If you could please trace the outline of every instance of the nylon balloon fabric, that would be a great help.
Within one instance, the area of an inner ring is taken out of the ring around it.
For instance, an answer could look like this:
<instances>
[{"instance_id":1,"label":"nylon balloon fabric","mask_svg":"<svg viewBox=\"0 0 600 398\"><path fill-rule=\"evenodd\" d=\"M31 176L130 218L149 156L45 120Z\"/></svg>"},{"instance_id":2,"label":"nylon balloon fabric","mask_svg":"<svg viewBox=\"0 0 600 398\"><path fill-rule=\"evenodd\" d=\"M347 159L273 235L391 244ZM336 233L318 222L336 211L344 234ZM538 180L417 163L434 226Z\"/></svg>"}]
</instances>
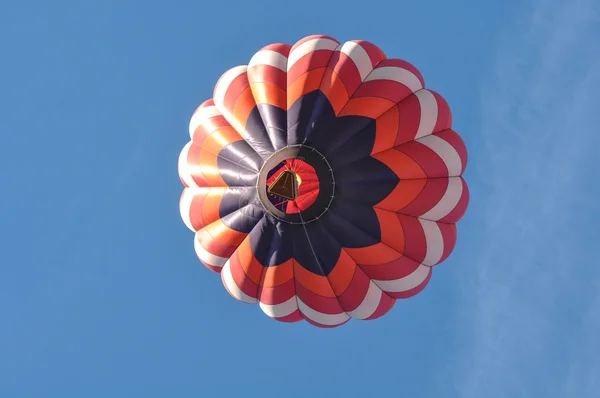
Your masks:
<instances>
[{"instance_id":1,"label":"nylon balloon fabric","mask_svg":"<svg viewBox=\"0 0 600 398\"><path fill-rule=\"evenodd\" d=\"M457 240L456 224L467 210L469 198L468 186L462 176L467 163L467 150L461 137L453 130L449 106L438 93L425 88L423 77L413 65L401 59L389 58L374 44L359 40L342 43L323 34L305 37L293 45L272 44L258 51L247 64L225 71L214 88L213 98L201 104L192 115L189 128L191 140L182 150L179 160L179 174L184 187L180 202L181 218L195 234L194 245L198 257L205 266L221 275L222 282L231 296L246 303L258 304L265 314L282 322L306 321L320 327L338 327L351 319L370 320L386 315L398 299L410 298L423 290L431 278L433 267L449 257Z\"/></svg>"}]
</instances>

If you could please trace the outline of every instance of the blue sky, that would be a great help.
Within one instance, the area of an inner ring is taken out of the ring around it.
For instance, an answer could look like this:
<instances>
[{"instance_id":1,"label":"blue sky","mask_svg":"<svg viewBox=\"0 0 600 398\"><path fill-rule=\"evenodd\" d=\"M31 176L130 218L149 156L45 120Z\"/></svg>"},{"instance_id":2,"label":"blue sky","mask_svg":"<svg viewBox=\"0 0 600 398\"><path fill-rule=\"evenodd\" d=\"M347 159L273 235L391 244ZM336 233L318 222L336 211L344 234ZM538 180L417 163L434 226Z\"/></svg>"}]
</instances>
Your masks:
<instances>
[{"instance_id":1,"label":"blue sky","mask_svg":"<svg viewBox=\"0 0 600 398\"><path fill-rule=\"evenodd\" d=\"M451 398L600 397L600 284L598 222L600 118L600 4L595 0L459 1L393 1L214 2L104 1L13 2L0 13L0 42L4 57L0 65L0 174L3 188L0 198L1 241L0 274L0 396L10 398L43 397L126 397L271 396L284 397L373 395ZM422 71L427 86L443 94L452 108L455 128L463 137L471 155L466 175L472 195L470 209L459 225L459 240L453 255L436 269L429 287L415 298L400 303L381 320L351 323L333 330L317 329L305 323L288 325L269 320L258 308L235 301L226 293L218 276L199 264L193 249L193 236L180 219L178 206L181 184L177 175L177 155L189 138L186 126L195 107L211 96L214 83L225 69L248 62L253 53L270 42L292 42L314 33L328 34L341 41L364 38L380 46L388 55L407 59Z\"/></svg>"}]
</instances>

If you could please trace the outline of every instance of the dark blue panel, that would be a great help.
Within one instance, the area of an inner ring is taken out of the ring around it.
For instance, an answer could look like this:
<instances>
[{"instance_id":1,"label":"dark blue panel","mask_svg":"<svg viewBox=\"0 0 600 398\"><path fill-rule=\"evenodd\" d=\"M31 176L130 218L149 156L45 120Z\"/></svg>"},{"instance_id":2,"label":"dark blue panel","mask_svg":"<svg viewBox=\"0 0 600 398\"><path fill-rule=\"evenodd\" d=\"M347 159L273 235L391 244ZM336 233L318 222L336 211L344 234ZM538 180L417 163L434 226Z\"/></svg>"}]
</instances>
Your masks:
<instances>
[{"instance_id":1,"label":"dark blue panel","mask_svg":"<svg viewBox=\"0 0 600 398\"><path fill-rule=\"evenodd\" d=\"M310 270L315 274L327 276L333 270L339 258L342 248L340 244L325 227L325 224L319 221L305 224L306 233L314 251L314 255L312 252L301 252L295 251L295 258L304 266L303 260L308 261L307 256L316 256L316 260L307 262L314 268ZM299 227L302 228L301 224Z\"/></svg>"},{"instance_id":2,"label":"dark blue panel","mask_svg":"<svg viewBox=\"0 0 600 398\"><path fill-rule=\"evenodd\" d=\"M391 191L396 186L396 182L388 182L384 183L377 181L372 182L346 182L336 185L335 196L334 200L345 201L360 203L371 207L387 197Z\"/></svg>"},{"instance_id":3,"label":"dark blue panel","mask_svg":"<svg viewBox=\"0 0 600 398\"><path fill-rule=\"evenodd\" d=\"M286 111L278 107L268 104L258 104L258 108L271 143L275 150L279 150L287 145L287 120Z\"/></svg>"},{"instance_id":4,"label":"dark blue panel","mask_svg":"<svg viewBox=\"0 0 600 398\"><path fill-rule=\"evenodd\" d=\"M292 258L294 241L293 240L293 231L290 230L290 224L280 222L267 214L249 234L251 248L257 260L264 266L272 266L280 264Z\"/></svg>"},{"instance_id":5,"label":"dark blue panel","mask_svg":"<svg viewBox=\"0 0 600 398\"><path fill-rule=\"evenodd\" d=\"M339 148L348 144L349 148L344 148L344 152L356 150L360 144L360 153L358 158L368 156L374 141L376 124L374 119L361 116L350 116L336 117L334 110L327 98L321 91L317 90L307 94L295 102L288 111L288 144L305 144L315 148L329 159L334 156L334 152ZM362 136L364 131L367 136ZM349 141L354 141L350 145Z\"/></svg>"},{"instance_id":6,"label":"dark blue panel","mask_svg":"<svg viewBox=\"0 0 600 398\"><path fill-rule=\"evenodd\" d=\"M388 166L376 159L369 157L359 161L338 169L334 169L335 176L337 184L353 183L368 182L372 182L376 181L385 184L391 184L391 188L392 190L399 181L399 178Z\"/></svg>"},{"instance_id":7,"label":"dark blue panel","mask_svg":"<svg viewBox=\"0 0 600 398\"><path fill-rule=\"evenodd\" d=\"M249 233L265 214L264 209L261 205L257 204L253 200L253 202L222 218L221 221L228 227L233 230L244 233Z\"/></svg>"},{"instance_id":8,"label":"dark blue panel","mask_svg":"<svg viewBox=\"0 0 600 398\"><path fill-rule=\"evenodd\" d=\"M293 249L293 254L298 263L306 269L318 275L322 275L324 274L314 254L302 224L289 224L293 232L293 240L294 244Z\"/></svg>"},{"instance_id":9,"label":"dark blue panel","mask_svg":"<svg viewBox=\"0 0 600 398\"><path fill-rule=\"evenodd\" d=\"M264 265L273 265L283 263L293 255L303 267L318 275L328 275L337 262L343 247L353 248L368 247L380 242L381 234L379 222L373 206L389 195L400 180L388 166L370 157L376 134L376 124L373 119L360 116L336 117L332 107L323 93L317 90L304 96L291 106L287 114L287 145L307 144L306 150L316 156L308 147L313 147L326 157L329 163L320 177L331 174L329 164L335 177L335 197L328 211L318 220L305 224L288 224L278 220L265 210L251 205L243 208L240 213L252 209L254 216L265 218L255 222L256 228L250 233L252 248L258 260ZM268 105L255 109L249 119L248 130L252 138L251 144L262 157L282 147L284 142L281 136L281 127L284 123L282 110ZM283 159L272 158L272 169ZM323 160L319 157L314 161L318 162ZM306 152L304 158L310 158ZM266 179L266 174L260 177Z\"/></svg>"},{"instance_id":10,"label":"dark blue panel","mask_svg":"<svg viewBox=\"0 0 600 398\"><path fill-rule=\"evenodd\" d=\"M242 188L231 188L226 191L222 197L219 207L219 216L222 218L247 205L256 199L256 187L246 187Z\"/></svg>"},{"instance_id":11,"label":"dark blue panel","mask_svg":"<svg viewBox=\"0 0 600 398\"><path fill-rule=\"evenodd\" d=\"M316 131L333 131L330 126L335 122L335 115L332 107L322 92L317 90L307 94L296 101L290 108L287 113L288 131L288 145L308 143L310 137L314 136ZM317 149L320 150L317 146L313 146Z\"/></svg>"},{"instance_id":12,"label":"dark blue panel","mask_svg":"<svg viewBox=\"0 0 600 398\"><path fill-rule=\"evenodd\" d=\"M275 227L274 241L277 243L271 247L271 253L270 258L266 265L271 266L281 264L289 260L293 257L293 232L292 232L289 224L277 221L276 219L269 215L268 217Z\"/></svg>"},{"instance_id":13,"label":"dark blue panel","mask_svg":"<svg viewBox=\"0 0 600 398\"><path fill-rule=\"evenodd\" d=\"M246 122L245 130L245 138L248 143L263 159L267 159L275 150L264 124L257 106L256 105L251 112Z\"/></svg>"},{"instance_id":14,"label":"dark blue panel","mask_svg":"<svg viewBox=\"0 0 600 398\"><path fill-rule=\"evenodd\" d=\"M357 248L370 246L380 242L381 234L379 222L374 209L357 203L347 202L339 200L334 200L329 210L319 221L323 220L323 224L339 244L346 248Z\"/></svg>"},{"instance_id":15,"label":"dark blue panel","mask_svg":"<svg viewBox=\"0 0 600 398\"><path fill-rule=\"evenodd\" d=\"M233 163L241 166L251 171L258 172L264 162L264 158L263 160L246 141L241 140L228 145L223 148L218 155L221 158L228 160Z\"/></svg>"},{"instance_id":16,"label":"dark blue panel","mask_svg":"<svg viewBox=\"0 0 600 398\"><path fill-rule=\"evenodd\" d=\"M219 173L227 185L231 187L250 187L256 185L258 177L258 173L248 169L238 164L233 163L226 159L219 157L217 160L217 166L219 170Z\"/></svg>"},{"instance_id":17,"label":"dark blue panel","mask_svg":"<svg viewBox=\"0 0 600 398\"><path fill-rule=\"evenodd\" d=\"M376 123L371 121L365 124L357 122L354 118L355 123L353 127L365 125L360 132L349 137L339 137L340 141L344 139L347 140L338 146L339 142L332 142L331 146L327 147L324 154L327 158L331 166L335 170L341 170L353 163L365 159L369 159L375 141L376 133ZM345 132L350 132L350 129L346 123L341 123L341 125ZM351 119L344 119L349 121Z\"/></svg>"},{"instance_id":18,"label":"dark blue panel","mask_svg":"<svg viewBox=\"0 0 600 398\"><path fill-rule=\"evenodd\" d=\"M337 149L350 141L353 142L345 148L351 151L358 151L370 153L373 144L362 147L358 145L362 141L357 139L365 129L370 128L373 132L374 138L375 124L374 119L358 116L345 116L334 119L334 123L319 129L310 136L310 146L314 145L322 153L329 159L335 158Z\"/></svg>"},{"instance_id":19,"label":"dark blue panel","mask_svg":"<svg viewBox=\"0 0 600 398\"><path fill-rule=\"evenodd\" d=\"M249 234L250 243L251 249L257 261L263 265L267 264L270 258L269 251L275 231L274 225L264 217L259 221L255 227Z\"/></svg>"}]
</instances>

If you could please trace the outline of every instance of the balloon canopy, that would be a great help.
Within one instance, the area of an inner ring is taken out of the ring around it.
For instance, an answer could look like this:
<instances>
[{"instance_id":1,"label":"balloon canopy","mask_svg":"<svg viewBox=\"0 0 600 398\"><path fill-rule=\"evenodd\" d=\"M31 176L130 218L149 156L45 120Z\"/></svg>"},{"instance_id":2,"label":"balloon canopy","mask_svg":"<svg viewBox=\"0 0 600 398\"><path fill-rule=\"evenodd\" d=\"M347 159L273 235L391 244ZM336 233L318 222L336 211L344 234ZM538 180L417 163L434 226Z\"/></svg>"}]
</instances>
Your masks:
<instances>
[{"instance_id":1,"label":"balloon canopy","mask_svg":"<svg viewBox=\"0 0 600 398\"><path fill-rule=\"evenodd\" d=\"M194 248L203 265L221 274L223 284L232 297L247 303L257 303L268 316L283 322L307 321L319 327L338 327L353 318L364 320L379 318L390 310L397 300L412 297L424 289L431 277L433 267L448 258L456 243L456 223L465 214L469 199L468 188L462 176L467 163L467 150L460 136L451 127L451 112L443 97L425 87L423 77L413 65L401 59L389 58L375 45L360 39L343 43L322 34L305 37L292 46L274 43L258 51L247 64L225 71L214 88L213 98L201 104L192 115L189 128L191 140L182 150L179 160L179 174L184 187L180 202L181 218L194 233Z\"/></svg>"}]
</instances>

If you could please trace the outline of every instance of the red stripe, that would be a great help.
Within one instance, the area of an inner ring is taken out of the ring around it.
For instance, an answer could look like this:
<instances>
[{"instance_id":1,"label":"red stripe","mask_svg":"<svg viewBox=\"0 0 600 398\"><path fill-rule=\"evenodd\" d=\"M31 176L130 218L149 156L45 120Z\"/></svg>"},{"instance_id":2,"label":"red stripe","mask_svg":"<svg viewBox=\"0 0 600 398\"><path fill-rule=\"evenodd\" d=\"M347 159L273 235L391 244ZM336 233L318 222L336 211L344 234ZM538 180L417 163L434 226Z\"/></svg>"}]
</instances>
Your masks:
<instances>
[{"instance_id":1,"label":"red stripe","mask_svg":"<svg viewBox=\"0 0 600 398\"><path fill-rule=\"evenodd\" d=\"M247 73L242 73L234 79L228 87L225 94L223 102L224 107L232 114L236 103L236 102L242 93L249 85Z\"/></svg>"},{"instance_id":2,"label":"red stripe","mask_svg":"<svg viewBox=\"0 0 600 398\"><path fill-rule=\"evenodd\" d=\"M361 84L357 91L352 96L353 98L370 97L383 98L396 103L401 101L411 95L412 91L406 86L393 80L370 80L372 81L367 81Z\"/></svg>"},{"instance_id":3,"label":"red stripe","mask_svg":"<svg viewBox=\"0 0 600 398\"><path fill-rule=\"evenodd\" d=\"M448 167L441 157L433 150L427 146L417 141L410 141L412 142L405 143L395 149L412 158L423 170L429 178L446 177L449 175Z\"/></svg>"},{"instance_id":4,"label":"red stripe","mask_svg":"<svg viewBox=\"0 0 600 398\"><path fill-rule=\"evenodd\" d=\"M220 274L222 270L222 267L213 266L208 264L204 262L198 257L198 258L203 265L207 268L212 271Z\"/></svg>"},{"instance_id":5,"label":"red stripe","mask_svg":"<svg viewBox=\"0 0 600 398\"><path fill-rule=\"evenodd\" d=\"M427 243L425 233L419 220L414 217L401 214L396 214L403 228L405 240L405 247L404 254L408 257L417 262L422 263L427 254Z\"/></svg>"},{"instance_id":6,"label":"red stripe","mask_svg":"<svg viewBox=\"0 0 600 398\"><path fill-rule=\"evenodd\" d=\"M207 137L212 134L219 129L227 127L231 127L230 123L226 120L224 116L220 115L212 117L203 119L198 126L194 131L192 138L193 142L201 146L202 146Z\"/></svg>"},{"instance_id":7,"label":"red stripe","mask_svg":"<svg viewBox=\"0 0 600 398\"><path fill-rule=\"evenodd\" d=\"M205 228L197 232L196 238L202 247L208 252L216 256L227 258L231 257L236 250L238 246L234 246L218 241L207 232Z\"/></svg>"},{"instance_id":8,"label":"red stripe","mask_svg":"<svg viewBox=\"0 0 600 398\"><path fill-rule=\"evenodd\" d=\"M284 90L286 89L287 85L287 76L285 71L280 70L280 69L270 65L259 64L249 69L247 73L249 83L269 83L274 85Z\"/></svg>"},{"instance_id":9,"label":"red stripe","mask_svg":"<svg viewBox=\"0 0 600 398\"><path fill-rule=\"evenodd\" d=\"M354 311L364 300L368 291L370 283L370 279L358 266L349 285L343 293L338 298L341 305L346 312Z\"/></svg>"},{"instance_id":10,"label":"red stripe","mask_svg":"<svg viewBox=\"0 0 600 398\"><path fill-rule=\"evenodd\" d=\"M295 295L295 282L294 278L292 278L284 283L280 285L272 287L266 288L260 285L258 294L262 303L269 305L274 305L284 303Z\"/></svg>"},{"instance_id":11,"label":"red stripe","mask_svg":"<svg viewBox=\"0 0 600 398\"><path fill-rule=\"evenodd\" d=\"M200 104L195 113L201 109L210 106L215 106L214 101L211 97L211 99L207 100Z\"/></svg>"},{"instance_id":12,"label":"red stripe","mask_svg":"<svg viewBox=\"0 0 600 398\"><path fill-rule=\"evenodd\" d=\"M427 90L432 94L433 94L436 100L438 108L437 113L437 120L433 131L436 132L448 129L451 127L452 121L452 116L451 111L448 104L444 98L436 92L431 90Z\"/></svg>"},{"instance_id":13,"label":"red stripe","mask_svg":"<svg viewBox=\"0 0 600 398\"><path fill-rule=\"evenodd\" d=\"M284 317L275 318L271 318L278 321L287 323L291 323L298 322L303 320L303 318L299 310L296 310L291 314Z\"/></svg>"},{"instance_id":14,"label":"red stripe","mask_svg":"<svg viewBox=\"0 0 600 398\"><path fill-rule=\"evenodd\" d=\"M296 295L307 305L314 310L326 314L338 314L344 312L340 304L340 303L336 297L327 297L321 296L312 292L299 283L296 283Z\"/></svg>"},{"instance_id":15,"label":"red stripe","mask_svg":"<svg viewBox=\"0 0 600 398\"><path fill-rule=\"evenodd\" d=\"M287 72L287 85L288 87L302 75L311 70L326 67L328 64L333 52L332 50L317 50L304 55L296 62L293 65Z\"/></svg>"},{"instance_id":16,"label":"red stripe","mask_svg":"<svg viewBox=\"0 0 600 398\"><path fill-rule=\"evenodd\" d=\"M420 216L433 208L443 197L447 189L449 180L446 178L438 178L434 179L428 179L424 187L415 199L409 205L397 210L401 213L412 216Z\"/></svg>"},{"instance_id":17,"label":"red stripe","mask_svg":"<svg viewBox=\"0 0 600 398\"><path fill-rule=\"evenodd\" d=\"M265 51L265 50L277 52L282 55L286 57L288 56L290 51L292 47L291 45L283 43L275 43L266 46L261 49L260 51Z\"/></svg>"},{"instance_id":18,"label":"red stripe","mask_svg":"<svg viewBox=\"0 0 600 398\"><path fill-rule=\"evenodd\" d=\"M296 206L296 212L305 210L313 204L314 204L318 196L319 192L318 188L310 192L299 196L295 202L291 202ZM288 213L292 213L292 212L288 210Z\"/></svg>"},{"instance_id":19,"label":"red stripe","mask_svg":"<svg viewBox=\"0 0 600 398\"><path fill-rule=\"evenodd\" d=\"M457 237L457 233L456 226L453 224L438 223L437 224L441 232L443 238L444 248L443 253L441 258L438 262L438 264L446 260L455 248Z\"/></svg>"},{"instance_id":20,"label":"red stripe","mask_svg":"<svg viewBox=\"0 0 600 398\"><path fill-rule=\"evenodd\" d=\"M359 70L353 60L347 55L339 51L335 51L332 55L328 65L328 68L334 71L338 75L345 87L348 94L351 95L360 85L362 81Z\"/></svg>"},{"instance_id":21,"label":"red stripe","mask_svg":"<svg viewBox=\"0 0 600 398\"><path fill-rule=\"evenodd\" d=\"M200 166L200 155L202 151L201 147L193 143L189 148L187 156L184 161L187 166L187 170L196 184L200 187L208 187L209 185L207 180L202 173Z\"/></svg>"},{"instance_id":22,"label":"red stripe","mask_svg":"<svg viewBox=\"0 0 600 398\"><path fill-rule=\"evenodd\" d=\"M258 294L258 285L252 281L244 271L237 252L236 252L230 257L229 262L230 268L233 280L237 286L242 292L250 297L256 298Z\"/></svg>"},{"instance_id":23,"label":"red stripe","mask_svg":"<svg viewBox=\"0 0 600 398\"><path fill-rule=\"evenodd\" d=\"M397 259L385 264L377 265L360 265L361 269L368 275L368 277L374 280L396 280L407 276L413 273L419 266L421 264L405 256L402 256Z\"/></svg>"},{"instance_id":24,"label":"red stripe","mask_svg":"<svg viewBox=\"0 0 600 398\"><path fill-rule=\"evenodd\" d=\"M187 211L192 227L197 231L205 226L203 219L203 214L202 210L204 201L209 191L207 190L203 190L198 193L193 195L190 204L189 208ZM180 202L184 195L185 191L183 191L181 197Z\"/></svg>"},{"instance_id":25,"label":"red stripe","mask_svg":"<svg viewBox=\"0 0 600 398\"><path fill-rule=\"evenodd\" d=\"M411 95L398 104L398 116L399 124L398 133L395 140L394 146L396 146L414 140L420 124L421 116L421 108L420 103L416 95Z\"/></svg>"}]
</instances>

